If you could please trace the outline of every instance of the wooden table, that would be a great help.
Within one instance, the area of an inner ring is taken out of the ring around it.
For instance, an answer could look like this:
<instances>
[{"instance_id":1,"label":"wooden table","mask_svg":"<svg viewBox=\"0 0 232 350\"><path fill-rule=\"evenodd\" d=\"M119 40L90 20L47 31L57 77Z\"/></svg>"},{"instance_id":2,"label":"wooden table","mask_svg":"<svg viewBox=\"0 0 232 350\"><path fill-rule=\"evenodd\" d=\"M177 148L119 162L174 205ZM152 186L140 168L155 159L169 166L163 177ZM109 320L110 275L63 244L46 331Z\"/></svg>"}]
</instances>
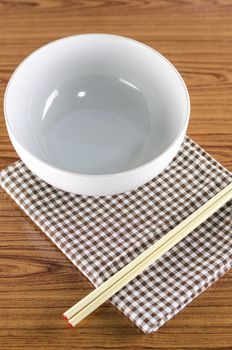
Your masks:
<instances>
[{"instance_id":1,"label":"wooden table","mask_svg":"<svg viewBox=\"0 0 232 350\"><path fill-rule=\"evenodd\" d=\"M111 33L132 37L154 47L172 61L183 75L190 92L192 110L188 134L226 167L232 170L232 1L185 1L105 0L87 1L49 0L43 1L35 0L7 1L0 1L0 94L1 102L0 125L0 169L18 159L11 145L5 128L2 105L4 92L8 79L19 62L31 52L46 43L55 39L74 34L94 32ZM228 273L218 282L189 305L186 309L160 329L156 334L146 336L107 302L74 330L69 329L61 318L62 312L76 300L81 298L93 288L87 281L25 215L17 207L2 190L0 199L0 349L8 349L115 349L232 349L232 271Z\"/></svg>"}]
</instances>

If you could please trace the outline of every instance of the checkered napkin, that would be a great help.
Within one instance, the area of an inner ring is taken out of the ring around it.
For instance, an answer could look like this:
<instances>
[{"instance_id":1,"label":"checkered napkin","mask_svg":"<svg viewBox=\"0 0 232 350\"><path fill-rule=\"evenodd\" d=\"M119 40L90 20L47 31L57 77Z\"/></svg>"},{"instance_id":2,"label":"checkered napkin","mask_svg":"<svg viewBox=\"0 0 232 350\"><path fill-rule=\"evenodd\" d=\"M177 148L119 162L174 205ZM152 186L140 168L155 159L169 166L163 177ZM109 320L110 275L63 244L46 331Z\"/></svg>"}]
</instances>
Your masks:
<instances>
[{"instance_id":1,"label":"checkered napkin","mask_svg":"<svg viewBox=\"0 0 232 350\"><path fill-rule=\"evenodd\" d=\"M31 173L20 160L1 172L0 184L26 213L85 276L97 287L159 239L232 181L232 175L191 140L186 138L177 156L163 173L137 190L123 194L99 198L85 197L61 191L47 184ZM198 295L213 283L227 270L232 266L232 200L200 226L111 298L111 302L145 333L152 333L181 310Z\"/></svg>"}]
</instances>

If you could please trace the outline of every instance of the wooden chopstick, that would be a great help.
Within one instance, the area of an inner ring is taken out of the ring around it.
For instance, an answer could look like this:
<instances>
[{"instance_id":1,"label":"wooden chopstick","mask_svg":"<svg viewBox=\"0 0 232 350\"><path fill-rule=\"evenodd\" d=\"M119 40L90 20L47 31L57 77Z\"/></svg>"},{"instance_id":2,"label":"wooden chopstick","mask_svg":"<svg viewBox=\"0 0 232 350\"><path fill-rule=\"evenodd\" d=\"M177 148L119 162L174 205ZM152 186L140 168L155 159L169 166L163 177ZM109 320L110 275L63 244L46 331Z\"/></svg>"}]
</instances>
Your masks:
<instances>
[{"instance_id":1,"label":"wooden chopstick","mask_svg":"<svg viewBox=\"0 0 232 350\"><path fill-rule=\"evenodd\" d=\"M69 324L73 327L92 312L103 303L138 275L151 264L153 263L185 237L193 230L207 219L230 199L232 198L232 182L206 203L168 233L119 271L100 286L64 313L64 317L68 320Z\"/></svg>"}]
</instances>

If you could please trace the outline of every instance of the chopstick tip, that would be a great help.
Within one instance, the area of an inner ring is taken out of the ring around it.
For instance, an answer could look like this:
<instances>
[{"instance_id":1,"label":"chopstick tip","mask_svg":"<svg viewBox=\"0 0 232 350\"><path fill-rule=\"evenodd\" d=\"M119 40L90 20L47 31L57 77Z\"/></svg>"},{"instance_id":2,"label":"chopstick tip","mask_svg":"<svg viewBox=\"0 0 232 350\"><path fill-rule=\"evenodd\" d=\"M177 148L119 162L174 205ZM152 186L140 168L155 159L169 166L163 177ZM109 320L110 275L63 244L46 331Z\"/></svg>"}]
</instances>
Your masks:
<instances>
[{"instance_id":1,"label":"chopstick tip","mask_svg":"<svg viewBox=\"0 0 232 350\"><path fill-rule=\"evenodd\" d=\"M68 320L67 322L69 327L74 329L74 327Z\"/></svg>"}]
</instances>

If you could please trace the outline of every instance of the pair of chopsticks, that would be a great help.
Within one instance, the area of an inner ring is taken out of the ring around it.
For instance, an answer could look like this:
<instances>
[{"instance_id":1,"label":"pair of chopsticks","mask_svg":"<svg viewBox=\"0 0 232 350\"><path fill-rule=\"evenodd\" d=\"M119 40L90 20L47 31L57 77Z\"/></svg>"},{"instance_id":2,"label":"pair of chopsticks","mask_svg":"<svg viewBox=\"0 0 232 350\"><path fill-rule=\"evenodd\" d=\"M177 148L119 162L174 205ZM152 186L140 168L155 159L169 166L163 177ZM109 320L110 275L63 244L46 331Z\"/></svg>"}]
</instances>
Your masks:
<instances>
[{"instance_id":1,"label":"pair of chopsticks","mask_svg":"<svg viewBox=\"0 0 232 350\"><path fill-rule=\"evenodd\" d=\"M227 186L187 218L141 254L111 277L87 296L73 306L63 314L64 317L68 322L70 326L74 327L102 304L137 276L169 250L184 238L192 231L207 219L228 201L232 198L232 183Z\"/></svg>"}]
</instances>

